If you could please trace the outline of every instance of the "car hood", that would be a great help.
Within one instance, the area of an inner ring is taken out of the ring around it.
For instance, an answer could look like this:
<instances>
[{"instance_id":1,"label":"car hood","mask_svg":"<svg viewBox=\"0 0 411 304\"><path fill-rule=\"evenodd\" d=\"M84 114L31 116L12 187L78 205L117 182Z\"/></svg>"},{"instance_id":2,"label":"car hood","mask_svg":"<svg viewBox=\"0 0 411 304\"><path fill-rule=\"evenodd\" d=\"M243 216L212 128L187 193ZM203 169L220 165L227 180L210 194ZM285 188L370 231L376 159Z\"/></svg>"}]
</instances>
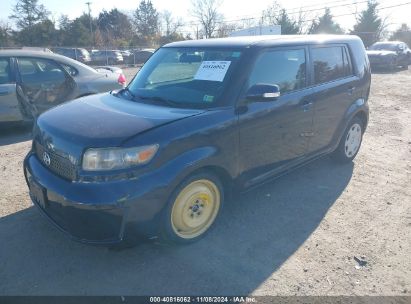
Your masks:
<instances>
[{"instance_id":1,"label":"car hood","mask_svg":"<svg viewBox=\"0 0 411 304\"><path fill-rule=\"evenodd\" d=\"M34 131L34 138L41 144L50 148L67 152L73 156L80 156L84 149L92 147L113 147L120 146L130 138L147 131L167 124L179 120L204 112L204 110L193 110L181 109L145 104L119 98L109 93L85 97L63 104L44 113L38 118Z\"/></svg>"},{"instance_id":2,"label":"car hood","mask_svg":"<svg viewBox=\"0 0 411 304\"><path fill-rule=\"evenodd\" d=\"M396 55L396 52L392 51L384 50L370 50L366 51L367 55L376 56L381 56L392 55Z\"/></svg>"}]
</instances>

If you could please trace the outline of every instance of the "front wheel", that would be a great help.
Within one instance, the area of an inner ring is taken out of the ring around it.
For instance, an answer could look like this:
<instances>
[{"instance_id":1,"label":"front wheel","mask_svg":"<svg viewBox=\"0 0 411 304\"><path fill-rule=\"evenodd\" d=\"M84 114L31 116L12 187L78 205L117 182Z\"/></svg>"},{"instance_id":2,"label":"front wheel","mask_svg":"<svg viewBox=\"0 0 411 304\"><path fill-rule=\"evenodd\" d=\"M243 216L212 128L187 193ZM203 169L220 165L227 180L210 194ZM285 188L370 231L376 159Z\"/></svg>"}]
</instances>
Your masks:
<instances>
[{"instance_id":1,"label":"front wheel","mask_svg":"<svg viewBox=\"0 0 411 304\"><path fill-rule=\"evenodd\" d=\"M363 122L356 116L349 124L344 132L343 136L340 141L338 148L333 152L333 158L339 162L349 162L353 160L356 156L360 148L362 142L363 128Z\"/></svg>"},{"instance_id":2,"label":"front wheel","mask_svg":"<svg viewBox=\"0 0 411 304\"><path fill-rule=\"evenodd\" d=\"M215 221L220 211L224 196L222 186L218 178L209 172L203 172L192 176L185 180L174 192L169 201L167 208L164 213L162 227L160 235L162 241L169 243L174 243L185 244L195 242L204 236L209 230Z\"/></svg>"}]
</instances>

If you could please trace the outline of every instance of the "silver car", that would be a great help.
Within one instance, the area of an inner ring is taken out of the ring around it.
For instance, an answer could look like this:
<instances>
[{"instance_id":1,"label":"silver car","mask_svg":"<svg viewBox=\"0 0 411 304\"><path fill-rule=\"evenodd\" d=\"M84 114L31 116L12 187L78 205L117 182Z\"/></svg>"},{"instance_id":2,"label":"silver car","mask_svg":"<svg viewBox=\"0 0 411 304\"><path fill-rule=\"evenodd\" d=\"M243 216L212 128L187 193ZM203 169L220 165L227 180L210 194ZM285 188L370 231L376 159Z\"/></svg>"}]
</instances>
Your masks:
<instances>
[{"instance_id":1,"label":"silver car","mask_svg":"<svg viewBox=\"0 0 411 304\"><path fill-rule=\"evenodd\" d=\"M126 84L126 80L123 74L114 73L108 70L96 70L70 58L52 53L22 50L0 50L0 123L30 121L46 110L59 104L79 97L123 88Z\"/></svg>"}]
</instances>

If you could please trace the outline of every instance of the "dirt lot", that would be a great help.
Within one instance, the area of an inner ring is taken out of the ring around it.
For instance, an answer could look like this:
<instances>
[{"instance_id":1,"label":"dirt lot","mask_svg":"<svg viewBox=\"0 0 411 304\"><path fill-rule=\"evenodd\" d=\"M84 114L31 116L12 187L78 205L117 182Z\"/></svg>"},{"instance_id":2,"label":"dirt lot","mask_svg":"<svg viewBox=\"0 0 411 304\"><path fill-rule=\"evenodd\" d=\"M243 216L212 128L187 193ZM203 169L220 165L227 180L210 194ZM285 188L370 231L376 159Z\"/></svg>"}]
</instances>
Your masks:
<instances>
[{"instance_id":1,"label":"dirt lot","mask_svg":"<svg viewBox=\"0 0 411 304\"><path fill-rule=\"evenodd\" d=\"M371 119L360 153L353 164L336 166L330 159L324 158L247 194L228 202L215 229L201 242L185 247L168 247L156 244L142 244L132 249L117 251L78 244L69 240L46 221L30 203L22 171L22 161L30 146L30 132L24 129L0 135L0 295L136 295L183 294L324 295L411 295L411 80L411 71L402 71L394 74L374 74L370 101Z\"/></svg>"}]
</instances>

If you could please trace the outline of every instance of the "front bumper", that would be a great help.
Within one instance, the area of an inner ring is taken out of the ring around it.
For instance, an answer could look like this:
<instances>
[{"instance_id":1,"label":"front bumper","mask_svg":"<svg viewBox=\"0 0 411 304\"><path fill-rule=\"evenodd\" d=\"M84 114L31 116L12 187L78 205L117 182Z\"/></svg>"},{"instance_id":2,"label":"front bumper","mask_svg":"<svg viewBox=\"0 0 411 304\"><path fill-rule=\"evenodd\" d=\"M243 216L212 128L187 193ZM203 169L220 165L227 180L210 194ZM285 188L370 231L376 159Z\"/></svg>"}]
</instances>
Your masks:
<instances>
[{"instance_id":1,"label":"front bumper","mask_svg":"<svg viewBox=\"0 0 411 304\"><path fill-rule=\"evenodd\" d=\"M80 242L94 244L113 244L118 243L129 237L152 237L156 235L159 215L167 200L167 191L158 184L153 183L150 176L140 180L124 180L98 183L70 182L52 173L40 162L34 153L29 153L24 162L24 172L30 192L30 196L33 202L52 223L73 239Z\"/></svg>"}]
</instances>

